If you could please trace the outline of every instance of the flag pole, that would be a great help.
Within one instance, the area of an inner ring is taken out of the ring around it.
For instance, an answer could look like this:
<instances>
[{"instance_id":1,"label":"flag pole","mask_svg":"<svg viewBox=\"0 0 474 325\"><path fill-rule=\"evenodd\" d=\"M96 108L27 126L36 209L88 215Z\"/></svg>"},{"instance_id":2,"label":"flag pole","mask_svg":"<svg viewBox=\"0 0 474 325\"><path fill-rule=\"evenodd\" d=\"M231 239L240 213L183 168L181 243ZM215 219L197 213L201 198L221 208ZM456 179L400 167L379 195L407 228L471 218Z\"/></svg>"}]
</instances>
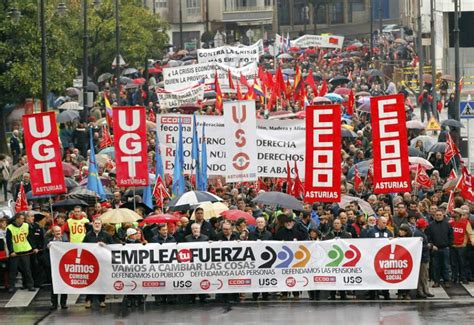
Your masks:
<instances>
[{"instance_id":1,"label":"flag pole","mask_svg":"<svg viewBox=\"0 0 474 325\"><path fill-rule=\"evenodd\" d=\"M136 197L135 199L136 195L136 189L134 185L133 188L133 199L134 213L136 210Z\"/></svg>"}]
</instances>

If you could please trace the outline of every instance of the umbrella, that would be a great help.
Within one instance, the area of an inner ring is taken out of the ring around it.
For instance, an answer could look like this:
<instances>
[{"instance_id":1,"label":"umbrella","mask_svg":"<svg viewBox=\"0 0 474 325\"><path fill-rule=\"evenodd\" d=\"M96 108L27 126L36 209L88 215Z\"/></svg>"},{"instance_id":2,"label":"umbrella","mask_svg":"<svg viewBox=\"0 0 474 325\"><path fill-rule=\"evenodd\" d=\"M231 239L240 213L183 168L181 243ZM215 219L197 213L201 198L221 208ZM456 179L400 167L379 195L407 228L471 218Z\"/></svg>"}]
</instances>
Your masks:
<instances>
[{"instance_id":1,"label":"umbrella","mask_svg":"<svg viewBox=\"0 0 474 325\"><path fill-rule=\"evenodd\" d=\"M445 153L447 144L444 142L437 142L439 143L435 143L428 151L429 152L436 152Z\"/></svg>"},{"instance_id":2,"label":"umbrella","mask_svg":"<svg viewBox=\"0 0 474 325\"><path fill-rule=\"evenodd\" d=\"M421 140L423 144L423 149L424 151L428 151L433 145L437 143L437 140L434 138L433 137L424 135L425 136L419 136L411 140L410 144L411 146L415 146L417 142L417 141Z\"/></svg>"},{"instance_id":3,"label":"umbrella","mask_svg":"<svg viewBox=\"0 0 474 325\"><path fill-rule=\"evenodd\" d=\"M77 187L68 194L67 193L66 197L72 199L77 199L81 200L85 202L89 205L93 205L99 201L100 199L99 195L95 192L88 189L84 187Z\"/></svg>"},{"instance_id":4,"label":"umbrella","mask_svg":"<svg viewBox=\"0 0 474 325\"><path fill-rule=\"evenodd\" d=\"M454 190L454 189L458 184L461 177L462 176L455 178L445 183L442 188L445 191L449 191Z\"/></svg>"},{"instance_id":5,"label":"umbrella","mask_svg":"<svg viewBox=\"0 0 474 325\"><path fill-rule=\"evenodd\" d=\"M66 89L66 94L71 97L78 97L80 94L80 90L76 88L72 87L70 87Z\"/></svg>"},{"instance_id":6,"label":"umbrella","mask_svg":"<svg viewBox=\"0 0 474 325\"><path fill-rule=\"evenodd\" d=\"M255 225L256 224L256 220L253 216L246 212L239 210L233 209L235 210L230 210L222 212L221 215L224 219L232 221L236 221L241 218L245 219L246 223L251 225Z\"/></svg>"},{"instance_id":7,"label":"umbrella","mask_svg":"<svg viewBox=\"0 0 474 325\"><path fill-rule=\"evenodd\" d=\"M313 103L326 103L331 104L332 102L329 98L325 97L321 97L319 96L312 99Z\"/></svg>"},{"instance_id":8,"label":"umbrella","mask_svg":"<svg viewBox=\"0 0 474 325\"><path fill-rule=\"evenodd\" d=\"M186 56L182 58L181 61L190 61L196 59L195 57L191 56Z\"/></svg>"},{"instance_id":9,"label":"umbrella","mask_svg":"<svg viewBox=\"0 0 474 325\"><path fill-rule=\"evenodd\" d=\"M105 148L98 153L98 154L102 155L106 155L113 159L115 158L115 148L113 147L109 147Z\"/></svg>"},{"instance_id":10,"label":"umbrella","mask_svg":"<svg viewBox=\"0 0 474 325\"><path fill-rule=\"evenodd\" d=\"M78 168L71 164L70 163L62 162L62 164L64 176L68 177L72 177L73 176L77 173L79 172Z\"/></svg>"},{"instance_id":11,"label":"umbrella","mask_svg":"<svg viewBox=\"0 0 474 325\"><path fill-rule=\"evenodd\" d=\"M155 131L156 129L156 123L152 122L147 120L146 123L147 131L150 132Z\"/></svg>"},{"instance_id":12,"label":"umbrella","mask_svg":"<svg viewBox=\"0 0 474 325\"><path fill-rule=\"evenodd\" d=\"M183 114L192 114L197 111L201 108L201 106L192 104L184 104L180 106L179 109ZM210 104L208 103L207 103L208 105Z\"/></svg>"},{"instance_id":13,"label":"umbrella","mask_svg":"<svg viewBox=\"0 0 474 325\"><path fill-rule=\"evenodd\" d=\"M204 191L190 191L176 197L169 202L168 206L177 209L183 207L194 207L204 202L213 202L222 201L221 198L211 193Z\"/></svg>"},{"instance_id":14,"label":"umbrella","mask_svg":"<svg viewBox=\"0 0 474 325\"><path fill-rule=\"evenodd\" d=\"M373 162L373 159L368 159L370 160L365 160L354 165L350 168L347 175L347 179L352 179L354 176L355 170L355 166L357 166L359 170L360 175L364 177L367 176L368 171L372 162Z\"/></svg>"},{"instance_id":15,"label":"umbrella","mask_svg":"<svg viewBox=\"0 0 474 325\"><path fill-rule=\"evenodd\" d=\"M32 192L33 191L30 191L26 193L27 200L31 201L44 199L48 199L54 196L55 195L44 195L34 196Z\"/></svg>"},{"instance_id":16,"label":"umbrella","mask_svg":"<svg viewBox=\"0 0 474 325\"><path fill-rule=\"evenodd\" d=\"M360 198L346 195L342 195L341 198L341 202L339 203L339 207L343 209L347 207L350 203L356 201L363 213L367 214L369 216L374 215L375 213L370 204L366 201Z\"/></svg>"},{"instance_id":17,"label":"umbrella","mask_svg":"<svg viewBox=\"0 0 474 325\"><path fill-rule=\"evenodd\" d=\"M28 165L24 165L15 170L10 177L9 182L22 178L23 174L24 174L29 172ZM69 177L74 175L78 170L77 168L70 164L65 162L62 162L64 176Z\"/></svg>"},{"instance_id":18,"label":"umbrella","mask_svg":"<svg viewBox=\"0 0 474 325\"><path fill-rule=\"evenodd\" d=\"M125 89L135 89L139 87L140 86L134 83L129 83L131 84L126 84L125 87Z\"/></svg>"},{"instance_id":19,"label":"umbrella","mask_svg":"<svg viewBox=\"0 0 474 325\"><path fill-rule=\"evenodd\" d=\"M69 177L65 177L64 180L65 178L65 184L68 190L69 189L73 189L79 186L79 184L73 179Z\"/></svg>"},{"instance_id":20,"label":"umbrella","mask_svg":"<svg viewBox=\"0 0 474 325\"><path fill-rule=\"evenodd\" d=\"M355 92L355 96L365 96L370 97L370 93L365 91L361 91L356 93Z\"/></svg>"},{"instance_id":21,"label":"umbrella","mask_svg":"<svg viewBox=\"0 0 474 325\"><path fill-rule=\"evenodd\" d=\"M368 75L371 77L378 77L382 78L384 75L380 70L376 69L372 69L368 71Z\"/></svg>"},{"instance_id":22,"label":"umbrella","mask_svg":"<svg viewBox=\"0 0 474 325\"><path fill-rule=\"evenodd\" d=\"M87 207L89 204L84 201L79 199L69 198L64 200L58 201L56 202L52 205L53 209L58 209L63 208L67 209L72 208L75 206L78 206Z\"/></svg>"},{"instance_id":23,"label":"umbrella","mask_svg":"<svg viewBox=\"0 0 474 325\"><path fill-rule=\"evenodd\" d=\"M406 124L407 129L425 129L425 125L419 121L417 120L410 120L412 121L407 121Z\"/></svg>"},{"instance_id":24,"label":"umbrella","mask_svg":"<svg viewBox=\"0 0 474 325\"><path fill-rule=\"evenodd\" d=\"M215 202L213 203L209 202L205 202L198 206L201 208L203 208L204 212L204 219L208 220L211 218L215 217L219 217L222 212L229 210L227 206L224 203L220 202ZM190 220L194 220L194 211L191 216Z\"/></svg>"},{"instance_id":25,"label":"umbrella","mask_svg":"<svg viewBox=\"0 0 474 325\"><path fill-rule=\"evenodd\" d=\"M122 75L130 75L134 74L138 72L138 70L134 68L127 68L123 70Z\"/></svg>"},{"instance_id":26,"label":"umbrella","mask_svg":"<svg viewBox=\"0 0 474 325\"><path fill-rule=\"evenodd\" d=\"M346 128L341 128L341 134L343 138L356 138L357 136L358 135L354 132Z\"/></svg>"},{"instance_id":27,"label":"umbrella","mask_svg":"<svg viewBox=\"0 0 474 325\"><path fill-rule=\"evenodd\" d=\"M356 109L363 112L370 113L371 111L371 102L370 97L361 97L357 102L359 105Z\"/></svg>"},{"instance_id":28,"label":"umbrella","mask_svg":"<svg viewBox=\"0 0 474 325\"><path fill-rule=\"evenodd\" d=\"M294 76L296 73L294 69L284 69L283 68L282 73L290 76Z\"/></svg>"},{"instance_id":29,"label":"umbrella","mask_svg":"<svg viewBox=\"0 0 474 325\"><path fill-rule=\"evenodd\" d=\"M444 121L443 121L441 125L443 127L449 126L450 127L460 128L464 128L464 125L459 121L452 119L448 119Z\"/></svg>"},{"instance_id":30,"label":"umbrella","mask_svg":"<svg viewBox=\"0 0 474 325\"><path fill-rule=\"evenodd\" d=\"M58 107L59 109L70 110L83 110L83 107L79 105L79 103L78 102L70 101L64 103Z\"/></svg>"},{"instance_id":31,"label":"umbrella","mask_svg":"<svg viewBox=\"0 0 474 325\"><path fill-rule=\"evenodd\" d=\"M86 87L86 91L91 92L93 92L98 93L99 89L99 88L96 84L92 82L88 82Z\"/></svg>"},{"instance_id":32,"label":"umbrella","mask_svg":"<svg viewBox=\"0 0 474 325\"><path fill-rule=\"evenodd\" d=\"M414 147L408 147L409 156L412 157L423 157L425 156L422 151L421 151L418 149Z\"/></svg>"},{"instance_id":33,"label":"umbrella","mask_svg":"<svg viewBox=\"0 0 474 325\"><path fill-rule=\"evenodd\" d=\"M335 95L336 94L341 95L349 95L351 91L351 90L352 89L343 87L339 87L334 90Z\"/></svg>"},{"instance_id":34,"label":"umbrella","mask_svg":"<svg viewBox=\"0 0 474 325\"><path fill-rule=\"evenodd\" d=\"M119 79L121 84L127 85L125 84L131 84L133 83L133 79L127 77L121 76Z\"/></svg>"},{"instance_id":35,"label":"umbrella","mask_svg":"<svg viewBox=\"0 0 474 325\"><path fill-rule=\"evenodd\" d=\"M113 78L113 74L112 74L108 72L104 73L99 76L97 81L100 83L105 81L111 78L112 76Z\"/></svg>"},{"instance_id":36,"label":"umbrella","mask_svg":"<svg viewBox=\"0 0 474 325\"><path fill-rule=\"evenodd\" d=\"M108 186L110 182L110 179L107 177L103 176L99 176L99 180L100 180L103 186ZM79 183L80 186L86 186L88 183L88 178L83 178Z\"/></svg>"},{"instance_id":37,"label":"umbrella","mask_svg":"<svg viewBox=\"0 0 474 325\"><path fill-rule=\"evenodd\" d=\"M146 80L143 78L135 78L137 79L133 79L133 83L137 85L141 85L144 84Z\"/></svg>"},{"instance_id":38,"label":"umbrella","mask_svg":"<svg viewBox=\"0 0 474 325\"><path fill-rule=\"evenodd\" d=\"M181 66L183 62L174 60L170 60L167 64L167 66L172 67L176 67Z\"/></svg>"},{"instance_id":39,"label":"umbrella","mask_svg":"<svg viewBox=\"0 0 474 325\"><path fill-rule=\"evenodd\" d=\"M140 220L143 219L142 217L135 212L129 209L124 208L120 208L118 209L112 209L106 212L99 217L100 221L101 219L103 223L119 224L120 223L132 223Z\"/></svg>"},{"instance_id":40,"label":"umbrella","mask_svg":"<svg viewBox=\"0 0 474 325\"><path fill-rule=\"evenodd\" d=\"M96 159L96 163L102 165L106 164L110 159L111 158L107 155L103 154L97 154L95 155Z\"/></svg>"},{"instance_id":41,"label":"umbrella","mask_svg":"<svg viewBox=\"0 0 474 325\"><path fill-rule=\"evenodd\" d=\"M419 157L409 157L409 163L412 165L420 165L424 168L430 170L428 169L433 169L434 167L429 161L423 158Z\"/></svg>"},{"instance_id":42,"label":"umbrella","mask_svg":"<svg viewBox=\"0 0 474 325\"><path fill-rule=\"evenodd\" d=\"M135 202L134 204L133 200L132 200L125 203L120 206L122 208L126 208L131 210L135 210L136 208L140 208L144 209L144 214L147 215L154 210L145 204L141 202Z\"/></svg>"},{"instance_id":43,"label":"umbrella","mask_svg":"<svg viewBox=\"0 0 474 325\"><path fill-rule=\"evenodd\" d=\"M290 54L284 53L281 54L276 57L279 59L283 59L292 60L293 58Z\"/></svg>"},{"instance_id":44,"label":"umbrella","mask_svg":"<svg viewBox=\"0 0 474 325\"><path fill-rule=\"evenodd\" d=\"M64 123L75 120L80 118L80 116L78 112L74 110L68 110L61 112L56 119L57 123Z\"/></svg>"},{"instance_id":45,"label":"umbrella","mask_svg":"<svg viewBox=\"0 0 474 325\"><path fill-rule=\"evenodd\" d=\"M350 54L350 56L355 56L359 57L363 54L359 51L352 51L348 54Z\"/></svg>"},{"instance_id":46,"label":"umbrella","mask_svg":"<svg viewBox=\"0 0 474 325\"><path fill-rule=\"evenodd\" d=\"M264 192L266 193L259 194L256 198L252 200L253 202L282 207L282 208L286 208L301 211L302 209L302 203L292 196L284 193L278 192Z\"/></svg>"},{"instance_id":47,"label":"umbrella","mask_svg":"<svg viewBox=\"0 0 474 325\"><path fill-rule=\"evenodd\" d=\"M342 103L344 100L342 96L334 93L330 93L323 96L329 99L333 102Z\"/></svg>"},{"instance_id":48,"label":"umbrella","mask_svg":"<svg viewBox=\"0 0 474 325\"><path fill-rule=\"evenodd\" d=\"M141 222L140 226L142 226L145 224L153 224L172 223L176 223L180 221L180 218L170 214L159 214L157 215L152 215L147 217Z\"/></svg>"},{"instance_id":49,"label":"umbrella","mask_svg":"<svg viewBox=\"0 0 474 325\"><path fill-rule=\"evenodd\" d=\"M345 84L350 82L350 79L344 76L337 76L329 80L329 83L336 85Z\"/></svg>"}]
</instances>

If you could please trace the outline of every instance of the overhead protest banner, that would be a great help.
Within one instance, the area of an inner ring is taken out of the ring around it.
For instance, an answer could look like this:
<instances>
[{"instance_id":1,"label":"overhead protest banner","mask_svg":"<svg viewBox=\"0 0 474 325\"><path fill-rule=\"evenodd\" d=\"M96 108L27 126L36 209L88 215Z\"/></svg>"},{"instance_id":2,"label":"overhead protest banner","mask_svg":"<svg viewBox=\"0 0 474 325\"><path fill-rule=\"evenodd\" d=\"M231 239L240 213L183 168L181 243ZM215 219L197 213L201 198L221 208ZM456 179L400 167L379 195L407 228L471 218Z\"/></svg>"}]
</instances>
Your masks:
<instances>
[{"instance_id":1,"label":"overhead protest banner","mask_svg":"<svg viewBox=\"0 0 474 325\"><path fill-rule=\"evenodd\" d=\"M200 83L210 84L214 82L215 74L217 70L220 87L226 88L229 87L229 70L231 74L234 84L237 84L241 75L245 76L247 80L253 80L257 73L257 63L255 62L251 63L239 68L232 67L221 63L213 63L204 63L168 68L163 68L164 88L167 91L180 91L184 89L192 87Z\"/></svg>"},{"instance_id":2,"label":"overhead protest banner","mask_svg":"<svg viewBox=\"0 0 474 325\"><path fill-rule=\"evenodd\" d=\"M61 150L57 131L55 113L52 112L23 115L22 119L24 130L25 147L28 159L28 167L31 179L31 190L34 195L41 195L65 193L66 189L61 158Z\"/></svg>"},{"instance_id":3,"label":"overhead protest banner","mask_svg":"<svg viewBox=\"0 0 474 325\"><path fill-rule=\"evenodd\" d=\"M300 173L300 177L304 180L305 130L304 120L256 120L257 167L257 177L286 177L287 161L296 161ZM185 159L184 168L186 174L190 174L192 167L191 163L192 129L192 116L188 115L167 114L158 116L157 125L165 173L172 173L177 139L178 139L178 117L182 118L183 132L184 154ZM223 116L196 115L198 128L202 129L202 123L206 124L206 137L208 157L208 176L222 176L226 174L227 149L225 135L226 133Z\"/></svg>"},{"instance_id":4,"label":"overhead protest banner","mask_svg":"<svg viewBox=\"0 0 474 325\"><path fill-rule=\"evenodd\" d=\"M403 94L398 95L371 97L371 111L373 130L372 134L373 138L374 193L389 193L410 192L411 188L407 140L407 129L399 126L406 126L405 101Z\"/></svg>"},{"instance_id":5,"label":"overhead protest banner","mask_svg":"<svg viewBox=\"0 0 474 325\"><path fill-rule=\"evenodd\" d=\"M224 117L225 121L227 157L226 162L226 183L257 181L257 157L256 134L256 114L255 101L248 100L246 101L234 101L224 103Z\"/></svg>"},{"instance_id":6,"label":"overhead protest banner","mask_svg":"<svg viewBox=\"0 0 474 325\"><path fill-rule=\"evenodd\" d=\"M135 106L129 107L125 106L121 107L118 106L113 109L114 146L115 148L117 184L120 186L144 186L148 185L149 179L148 171L147 152L146 114L144 106Z\"/></svg>"},{"instance_id":7,"label":"overhead protest banner","mask_svg":"<svg viewBox=\"0 0 474 325\"><path fill-rule=\"evenodd\" d=\"M255 43L249 46L236 47L232 46L224 46L216 48L208 49L197 49L197 55L198 63L208 63L210 62L226 64L226 65L234 67L241 67L254 62L259 63L259 58L263 53L263 42L264 41L260 40Z\"/></svg>"},{"instance_id":8,"label":"overhead protest banner","mask_svg":"<svg viewBox=\"0 0 474 325\"><path fill-rule=\"evenodd\" d=\"M314 47L327 48L341 49L343 45L344 41L344 36L326 35L308 35L306 34L292 41L291 42L291 46L302 48Z\"/></svg>"},{"instance_id":9,"label":"overhead protest banner","mask_svg":"<svg viewBox=\"0 0 474 325\"><path fill-rule=\"evenodd\" d=\"M341 130L340 105L317 105L306 107L306 148L305 165L306 169L305 194L304 198L305 202L340 202L341 188Z\"/></svg>"},{"instance_id":10,"label":"overhead protest banner","mask_svg":"<svg viewBox=\"0 0 474 325\"><path fill-rule=\"evenodd\" d=\"M195 104L203 100L204 96L204 85L200 85L195 87L194 87L175 92L175 91L170 92L166 91L163 91L158 88L156 93L158 98L158 101L160 105L160 109L167 109L180 107L181 105L188 104Z\"/></svg>"},{"instance_id":11,"label":"overhead protest banner","mask_svg":"<svg viewBox=\"0 0 474 325\"><path fill-rule=\"evenodd\" d=\"M325 241L280 242L276 241L243 241L155 244L100 245L96 243L85 243L77 244L53 241L50 249L53 290L55 294L195 294L332 290L370 290L413 289L417 288L423 240L416 238L381 239L341 239Z\"/></svg>"}]
</instances>

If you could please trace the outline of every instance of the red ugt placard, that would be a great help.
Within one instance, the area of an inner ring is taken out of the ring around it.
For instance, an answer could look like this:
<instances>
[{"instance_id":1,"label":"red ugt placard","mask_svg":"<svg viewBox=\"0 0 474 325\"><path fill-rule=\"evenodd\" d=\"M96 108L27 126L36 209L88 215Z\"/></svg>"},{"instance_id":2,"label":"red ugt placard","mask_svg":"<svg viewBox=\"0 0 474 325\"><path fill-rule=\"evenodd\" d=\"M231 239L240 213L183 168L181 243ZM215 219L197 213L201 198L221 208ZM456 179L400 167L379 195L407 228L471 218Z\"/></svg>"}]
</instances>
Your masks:
<instances>
[{"instance_id":1,"label":"red ugt placard","mask_svg":"<svg viewBox=\"0 0 474 325\"><path fill-rule=\"evenodd\" d=\"M28 160L28 166L31 178L32 194L37 195L58 194L66 192L66 189L61 158L61 153L54 112L48 112L44 113L23 115L22 119L24 130L25 143Z\"/></svg>"},{"instance_id":2,"label":"red ugt placard","mask_svg":"<svg viewBox=\"0 0 474 325\"><path fill-rule=\"evenodd\" d=\"M116 160L117 182L119 186L147 186L149 181L147 157L146 132L146 115L145 108L140 106L128 107L115 107L113 111L114 137L114 143Z\"/></svg>"},{"instance_id":3,"label":"red ugt placard","mask_svg":"<svg viewBox=\"0 0 474 325\"><path fill-rule=\"evenodd\" d=\"M405 115L404 96L400 95L383 96L371 98L371 105L373 138L374 178L374 193L388 193L407 192L411 191L407 138L406 119Z\"/></svg>"},{"instance_id":4,"label":"red ugt placard","mask_svg":"<svg viewBox=\"0 0 474 325\"><path fill-rule=\"evenodd\" d=\"M318 105L316 106L307 106L306 111L306 151L305 166L306 170L305 179L305 191L304 202L339 202L341 193L341 109L339 105Z\"/></svg>"}]
</instances>

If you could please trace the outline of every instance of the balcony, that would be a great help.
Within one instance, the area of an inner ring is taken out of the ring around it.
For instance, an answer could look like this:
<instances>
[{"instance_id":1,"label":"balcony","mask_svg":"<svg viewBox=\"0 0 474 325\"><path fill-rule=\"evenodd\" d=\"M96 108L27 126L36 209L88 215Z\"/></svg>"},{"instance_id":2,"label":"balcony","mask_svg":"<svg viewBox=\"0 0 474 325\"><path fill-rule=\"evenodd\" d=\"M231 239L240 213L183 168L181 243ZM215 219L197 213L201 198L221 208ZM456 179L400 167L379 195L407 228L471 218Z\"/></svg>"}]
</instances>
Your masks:
<instances>
[{"instance_id":1,"label":"balcony","mask_svg":"<svg viewBox=\"0 0 474 325\"><path fill-rule=\"evenodd\" d=\"M241 22L260 21L265 22L272 21L273 15L273 6L230 6L225 8L223 14L222 22Z\"/></svg>"}]
</instances>

